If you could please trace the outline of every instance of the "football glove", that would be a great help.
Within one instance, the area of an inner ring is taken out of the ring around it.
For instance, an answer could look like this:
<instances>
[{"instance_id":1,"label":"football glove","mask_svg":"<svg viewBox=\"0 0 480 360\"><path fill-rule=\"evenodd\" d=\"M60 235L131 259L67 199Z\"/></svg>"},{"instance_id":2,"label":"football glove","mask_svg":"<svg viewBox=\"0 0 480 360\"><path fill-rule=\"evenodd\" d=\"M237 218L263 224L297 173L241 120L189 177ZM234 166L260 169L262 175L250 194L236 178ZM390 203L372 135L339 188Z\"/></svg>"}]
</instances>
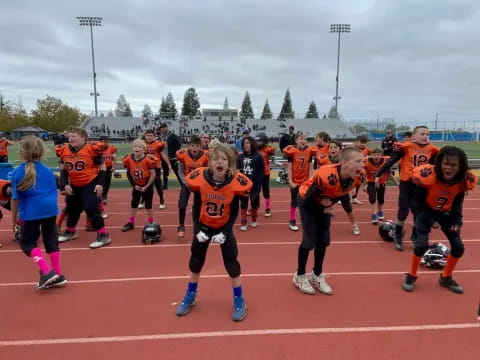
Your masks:
<instances>
[{"instance_id":1,"label":"football glove","mask_svg":"<svg viewBox=\"0 0 480 360\"><path fill-rule=\"evenodd\" d=\"M215 243L222 245L225 242L226 238L225 234L222 232L221 232L213 236L212 237L212 242Z\"/></svg>"},{"instance_id":2,"label":"football glove","mask_svg":"<svg viewBox=\"0 0 480 360\"><path fill-rule=\"evenodd\" d=\"M197 240L201 243L207 242L209 239L209 238L203 231L199 231L196 235Z\"/></svg>"}]
</instances>

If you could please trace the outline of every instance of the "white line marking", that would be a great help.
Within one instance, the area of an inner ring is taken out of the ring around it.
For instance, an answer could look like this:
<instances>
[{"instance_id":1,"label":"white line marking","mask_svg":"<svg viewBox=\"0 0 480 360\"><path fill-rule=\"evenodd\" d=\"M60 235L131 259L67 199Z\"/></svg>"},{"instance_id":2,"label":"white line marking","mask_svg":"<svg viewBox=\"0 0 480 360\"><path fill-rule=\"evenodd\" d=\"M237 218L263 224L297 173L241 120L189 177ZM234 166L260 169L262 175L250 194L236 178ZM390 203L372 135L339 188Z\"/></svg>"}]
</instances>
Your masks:
<instances>
[{"instance_id":1,"label":"white line marking","mask_svg":"<svg viewBox=\"0 0 480 360\"><path fill-rule=\"evenodd\" d=\"M83 284L106 283L141 281L158 281L181 280L185 280L190 277L187 275L174 275L170 276L161 276L126 278L111 278L97 279L75 280L68 280L68 284ZM332 276L377 276L400 275L404 275L406 271L374 271L372 272L365 271L361 272L328 272L325 274ZM290 273L262 273L242 274L242 278L280 277L290 277L294 274L289 272ZM35 284L31 282L17 282L15 283L0 283L0 287L25 286L31 286ZM201 275L202 279L219 279L228 278L228 274L212 274L208 275ZM455 270L455 273L473 273L475 274L480 273L480 269L468 269L466 270ZM419 274L426 275L437 275L440 273L436 271L419 271Z\"/></svg>"},{"instance_id":2,"label":"white line marking","mask_svg":"<svg viewBox=\"0 0 480 360\"><path fill-rule=\"evenodd\" d=\"M163 248L176 248L191 247L191 242L185 243L163 243L152 245L136 245L114 246L103 247L100 251L132 249L150 249L158 247ZM298 246L301 241L296 241L290 242L286 241L282 242L252 242L237 242L237 246L253 246L276 245ZM370 244L379 245L383 245L388 244L384 241L379 239L380 240L368 241L369 240L335 241L330 244L332 245L372 245ZM91 251L91 249L87 247L80 248L78 247L73 247L71 248L61 248L61 252L68 251ZM1 249L0 254L17 253L23 252L22 250L18 249L11 250ZM480 242L480 239L463 239L462 242L475 243ZM430 243L439 242L447 243L447 239L438 239L440 240L431 239Z\"/></svg>"},{"instance_id":3,"label":"white line marking","mask_svg":"<svg viewBox=\"0 0 480 360\"><path fill-rule=\"evenodd\" d=\"M346 327L316 328L267 329L247 330L214 331L204 332L174 333L157 334L147 335L116 336L104 337L90 337L46 339L26 340L12 340L0 341L0 347L43 345L74 344L119 342L136 341L171 340L179 339L212 338L250 336L283 335L314 334L362 333L381 332L394 332L444 330L459 329L479 328L479 323L458 323L456 324L437 324L415 325L391 326Z\"/></svg>"}]
</instances>

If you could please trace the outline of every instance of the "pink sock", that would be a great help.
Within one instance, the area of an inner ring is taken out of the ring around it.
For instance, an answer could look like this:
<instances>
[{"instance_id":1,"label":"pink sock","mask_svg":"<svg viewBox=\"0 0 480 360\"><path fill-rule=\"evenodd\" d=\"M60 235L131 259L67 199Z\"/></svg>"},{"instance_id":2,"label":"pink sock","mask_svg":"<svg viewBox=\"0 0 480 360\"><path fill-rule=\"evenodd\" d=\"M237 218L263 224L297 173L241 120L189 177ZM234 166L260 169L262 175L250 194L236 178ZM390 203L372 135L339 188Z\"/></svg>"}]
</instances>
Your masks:
<instances>
[{"instance_id":1,"label":"pink sock","mask_svg":"<svg viewBox=\"0 0 480 360\"><path fill-rule=\"evenodd\" d=\"M104 210L104 206L103 202L100 202L99 204L99 208L100 212L103 212Z\"/></svg>"},{"instance_id":2,"label":"pink sock","mask_svg":"<svg viewBox=\"0 0 480 360\"><path fill-rule=\"evenodd\" d=\"M149 223L153 223L154 221L153 217L149 217L148 220Z\"/></svg>"},{"instance_id":3,"label":"pink sock","mask_svg":"<svg viewBox=\"0 0 480 360\"><path fill-rule=\"evenodd\" d=\"M59 275L61 275L60 260L60 253L61 252L57 251L49 254L51 265L54 271Z\"/></svg>"},{"instance_id":4,"label":"pink sock","mask_svg":"<svg viewBox=\"0 0 480 360\"><path fill-rule=\"evenodd\" d=\"M105 227L102 227L102 228L97 231L97 232L102 234L106 234L107 232Z\"/></svg>"},{"instance_id":5,"label":"pink sock","mask_svg":"<svg viewBox=\"0 0 480 360\"><path fill-rule=\"evenodd\" d=\"M266 209L270 209L270 199L268 198L269 199L265 199L265 205Z\"/></svg>"},{"instance_id":6,"label":"pink sock","mask_svg":"<svg viewBox=\"0 0 480 360\"><path fill-rule=\"evenodd\" d=\"M296 220L296 208L292 207L290 207L290 218L291 222L292 220Z\"/></svg>"},{"instance_id":7,"label":"pink sock","mask_svg":"<svg viewBox=\"0 0 480 360\"><path fill-rule=\"evenodd\" d=\"M42 251L40 248L36 247L31 252L30 256L38 266L42 273L47 274L52 270L48 263L45 259Z\"/></svg>"},{"instance_id":8,"label":"pink sock","mask_svg":"<svg viewBox=\"0 0 480 360\"><path fill-rule=\"evenodd\" d=\"M135 216L130 216L129 219L129 223L134 224L135 220Z\"/></svg>"},{"instance_id":9,"label":"pink sock","mask_svg":"<svg viewBox=\"0 0 480 360\"><path fill-rule=\"evenodd\" d=\"M76 228L74 227L66 227L66 230L70 232L75 232L76 230Z\"/></svg>"}]
</instances>

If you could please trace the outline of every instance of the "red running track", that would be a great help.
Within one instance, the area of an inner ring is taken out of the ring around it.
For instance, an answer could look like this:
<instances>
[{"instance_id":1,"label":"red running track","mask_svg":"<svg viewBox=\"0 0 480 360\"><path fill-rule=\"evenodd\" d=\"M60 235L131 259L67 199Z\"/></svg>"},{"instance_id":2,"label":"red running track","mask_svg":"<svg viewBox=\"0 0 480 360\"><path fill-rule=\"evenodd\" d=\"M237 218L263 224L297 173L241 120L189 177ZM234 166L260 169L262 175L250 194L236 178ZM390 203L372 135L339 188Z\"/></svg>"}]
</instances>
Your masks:
<instances>
[{"instance_id":1,"label":"red running track","mask_svg":"<svg viewBox=\"0 0 480 360\"><path fill-rule=\"evenodd\" d=\"M245 233L236 232L242 266L244 290L248 306L248 317L241 323L231 322L231 289L217 246L211 246L199 288L199 302L188 316L178 319L174 314L175 303L182 298L186 286L191 228L187 228L187 238L176 239L176 190L166 192L168 209L155 212L164 231L162 244L154 246L140 245L140 225L131 233L121 233L120 228L128 216L128 191L113 190L107 210L110 215L107 221L113 240L111 247L97 250L86 249L94 234L80 231L78 240L62 245L63 269L70 282L67 288L36 292L33 285L37 279L35 267L10 240L8 215L1 225L0 234L4 246L0 251L0 295L2 306L0 310L0 359L84 359L88 358L123 359L295 359L304 357L330 359L421 359L425 357L471 359L480 359L480 348L476 342L480 333L475 313L480 293L479 274L480 236L476 230L480 221L480 190L471 192L465 204L465 225L463 231L467 251L454 276L467 289L461 297L438 286L438 271L422 270L415 293L405 293L401 288L404 272L408 270L411 248L399 254L392 245L379 240L376 227L369 224L368 204L354 207L361 234L355 237L341 208L336 209L332 230L332 244L328 251L324 269L335 292L331 297L322 295L310 296L299 293L292 285L291 278L296 266L296 255L301 233L290 232L287 227L289 194L285 189L273 189L273 216L268 219L260 218L260 226ZM385 215L394 219L396 210L396 189L389 189ZM446 241L438 230L432 232L432 239ZM138 225L146 216L140 215Z\"/></svg>"}]
</instances>

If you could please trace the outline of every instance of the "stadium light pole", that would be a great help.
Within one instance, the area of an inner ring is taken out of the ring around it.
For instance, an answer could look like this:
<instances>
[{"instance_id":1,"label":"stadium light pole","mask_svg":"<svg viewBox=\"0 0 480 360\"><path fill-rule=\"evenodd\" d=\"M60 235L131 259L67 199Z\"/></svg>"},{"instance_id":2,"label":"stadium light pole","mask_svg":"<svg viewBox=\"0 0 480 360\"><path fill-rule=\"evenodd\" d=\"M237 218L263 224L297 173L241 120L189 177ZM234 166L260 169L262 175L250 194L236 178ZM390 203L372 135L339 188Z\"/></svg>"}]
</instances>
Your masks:
<instances>
[{"instance_id":1,"label":"stadium light pole","mask_svg":"<svg viewBox=\"0 0 480 360\"><path fill-rule=\"evenodd\" d=\"M334 99L335 101L335 109L338 117L339 112L338 111L338 100L340 99L338 95L339 77L339 73L340 51L340 43L341 33L350 33L350 24L331 24L330 31L332 33L338 33L338 42L337 61L337 65L336 86L336 94Z\"/></svg>"},{"instance_id":2,"label":"stadium light pole","mask_svg":"<svg viewBox=\"0 0 480 360\"><path fill-rule=\"evenodd\" d=\"M92 59L93 75L93 93L89 94L94 96L95 116L98 117L98 113L97 96L99 96L96 89L96 80L95 61L94 57L93 34L93 26L102 26L102 17L77 17L80 26L90 26L91 44Z\"/></svg>"}]
</instances>

